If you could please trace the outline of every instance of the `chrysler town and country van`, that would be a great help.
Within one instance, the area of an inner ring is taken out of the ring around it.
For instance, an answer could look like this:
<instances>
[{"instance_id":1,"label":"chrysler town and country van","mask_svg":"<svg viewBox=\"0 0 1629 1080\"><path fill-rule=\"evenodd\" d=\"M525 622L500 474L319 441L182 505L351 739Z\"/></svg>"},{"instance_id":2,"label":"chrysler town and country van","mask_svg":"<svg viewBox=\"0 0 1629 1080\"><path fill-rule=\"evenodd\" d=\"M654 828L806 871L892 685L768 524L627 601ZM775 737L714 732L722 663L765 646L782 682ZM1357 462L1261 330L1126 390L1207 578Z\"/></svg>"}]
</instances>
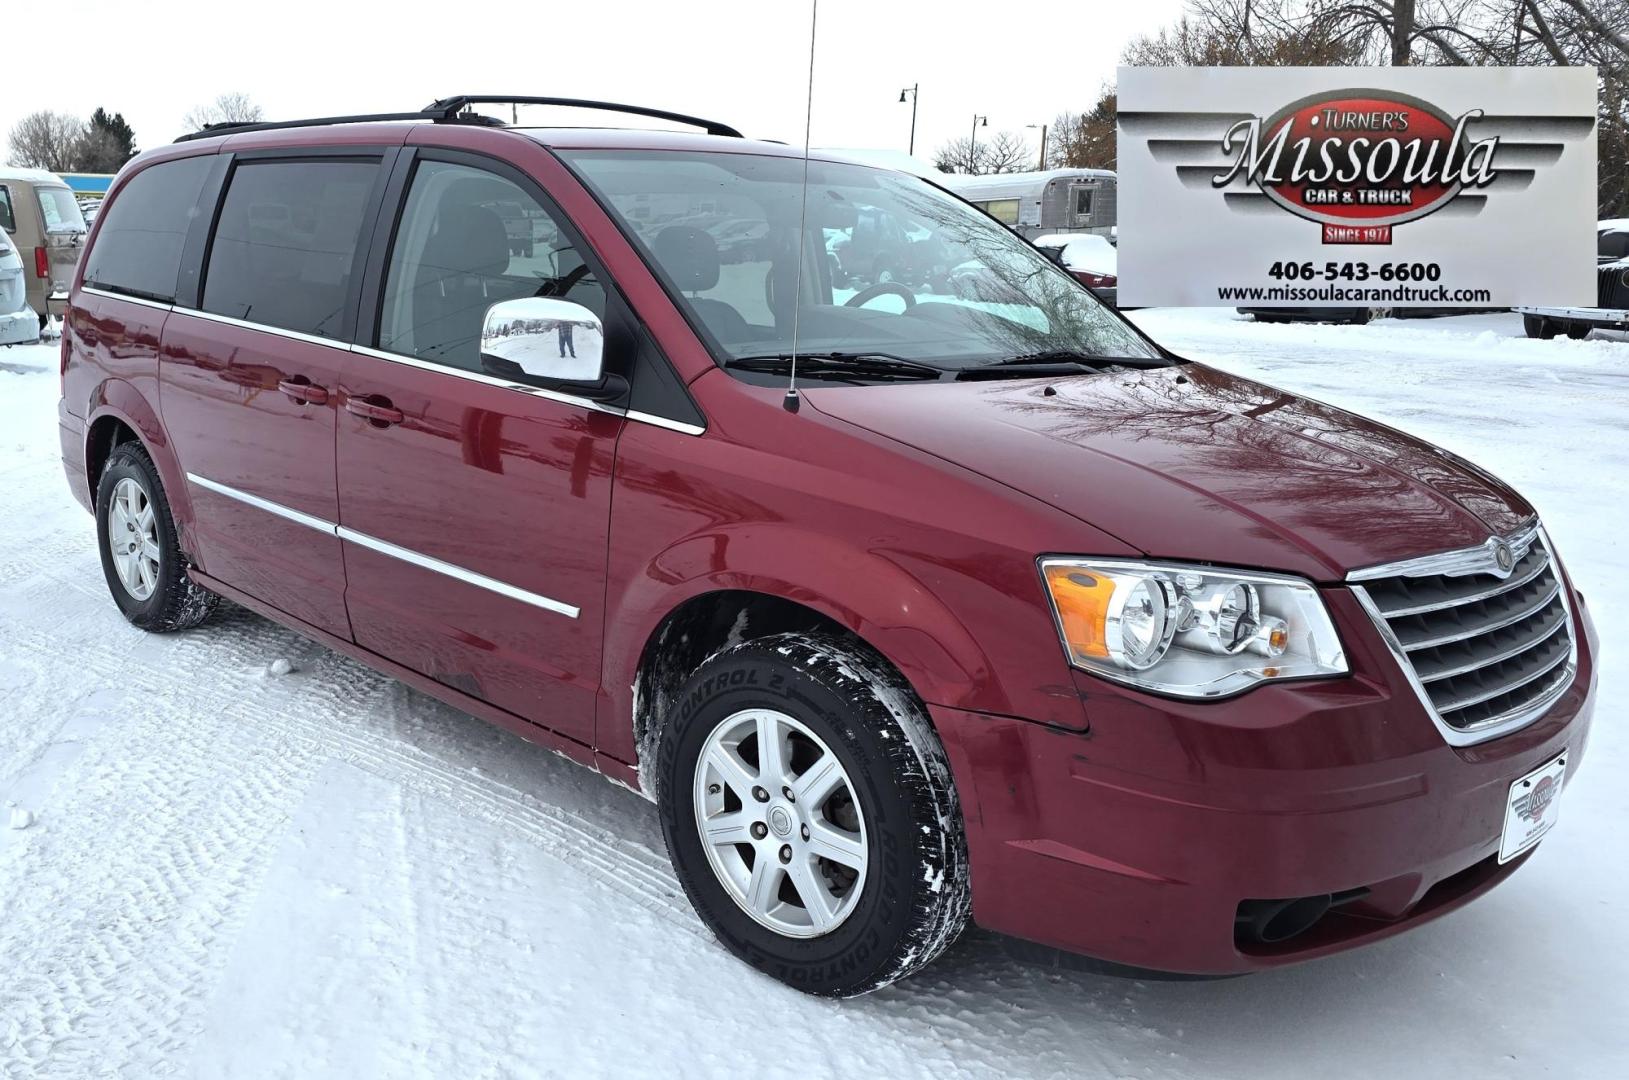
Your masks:
<instances>
[{"instance_id":1,"label":"chrysler town and country van","mask_svg":"<svg viewBox=\"0 0 1629 1080\"><path fill-rule=\"evenodd\" d=\"M1243 973L1342 950L1417 926L1493 888L1531 856L1583 751L1595 683L1592 622L1534 508L1497 478L1429 444L1360 417L1172 355L998 221L921 178L743 139L724 124L618 106L701 126L705 133L505 127L454 98L421 112L215 130L137 157L115 181L73 285L62 352L61 448L72 492L93 514L107 585L125 617L150 632L197 627L224 597L655 799L678 880L721 943L754 967L814 994L854 995L920 969L973 921L992 931L1138 968L1201 974ZM822 238L854 225L859 207L888 214L982 274L976 296L835 280ZM726 262L715 237L746 229L765 241ZM517 205L534 224L533 245L517 249L508 226Z\"/></svg>"},{"instance_id":2,"label":"chrysler town and country van","mask_svg":"<svg viewBox=\"0 0 1629 1080\"><path fill-rule=\"evenodd\" d=\"M73 191L59 176L42 170L0 167L0 226L8 235L10 244L22 254L26 268L26 299L44 327L49 317L62 315L67 304L68 292L86 238L87 226Z\"/></svg>"}]
</instances>

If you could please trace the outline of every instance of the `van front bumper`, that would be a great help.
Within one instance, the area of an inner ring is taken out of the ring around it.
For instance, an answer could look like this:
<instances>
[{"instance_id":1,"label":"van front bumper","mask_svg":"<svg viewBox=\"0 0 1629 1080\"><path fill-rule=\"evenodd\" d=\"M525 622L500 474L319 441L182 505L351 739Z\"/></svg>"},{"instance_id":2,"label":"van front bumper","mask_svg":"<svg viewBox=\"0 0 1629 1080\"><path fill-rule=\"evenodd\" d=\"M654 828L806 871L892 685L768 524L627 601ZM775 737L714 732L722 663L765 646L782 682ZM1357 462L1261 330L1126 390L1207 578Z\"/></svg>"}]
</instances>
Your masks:
<instances>
[{"instance_id":1,"label":"van front bumper","mask_svg":"<svg viewBox=\"0 0 1629 1080\"><path fill-rule=\"evenodd\" d=\"M1574 683L1548 712L1520 731L1475 746L1452 748L1441 736L1350 593L1334 591L1327 598L1353 667L1351 677L1264 686L1223 702L1186 702L1155 697L1081 674L1074 676L1090 730L1076 733L1016 719L934 706L929 708L950 757L967 826L975 922L988 929L1129 966L1195 974L1232 974L1301 961L1390 936L1464 904L1513 873L1531 852L1501 865L1497 859L1510 783L1565 752L1569 780L1583 755L1595 690L1595 634L1582 600L1574 598L1580 662ZM1273 946L1234 932L1242 902L1356 893L1303 933Z\"/></svg>"}]
</instances>

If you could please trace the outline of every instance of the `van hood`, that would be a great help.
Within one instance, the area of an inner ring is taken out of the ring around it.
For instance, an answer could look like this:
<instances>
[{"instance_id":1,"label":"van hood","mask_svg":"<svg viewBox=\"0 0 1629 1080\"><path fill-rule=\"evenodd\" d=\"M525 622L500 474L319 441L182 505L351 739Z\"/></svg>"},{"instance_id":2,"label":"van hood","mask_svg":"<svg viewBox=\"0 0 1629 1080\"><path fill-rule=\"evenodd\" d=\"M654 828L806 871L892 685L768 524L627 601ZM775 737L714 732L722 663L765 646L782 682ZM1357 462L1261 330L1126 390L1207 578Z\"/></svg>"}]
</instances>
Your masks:
<instances>
[{"instance_id":1,"label":"van hood","mask_svg":"<svg viewBox=\"0 0 1629 1080\"><path fill-rule=\"evenodd\" d=\"M1351 569L1483 543L1490 534L1508 535L1533 517L1533 508L1506 484L1453 454L1365 418L1192 362L1165 369L1114 371L1061 378L804 389L808 401L824 413L951 462L1043 501L1154 557L1294 572L1322 581L1339 581Z\"/></svg>"}]
</instances>

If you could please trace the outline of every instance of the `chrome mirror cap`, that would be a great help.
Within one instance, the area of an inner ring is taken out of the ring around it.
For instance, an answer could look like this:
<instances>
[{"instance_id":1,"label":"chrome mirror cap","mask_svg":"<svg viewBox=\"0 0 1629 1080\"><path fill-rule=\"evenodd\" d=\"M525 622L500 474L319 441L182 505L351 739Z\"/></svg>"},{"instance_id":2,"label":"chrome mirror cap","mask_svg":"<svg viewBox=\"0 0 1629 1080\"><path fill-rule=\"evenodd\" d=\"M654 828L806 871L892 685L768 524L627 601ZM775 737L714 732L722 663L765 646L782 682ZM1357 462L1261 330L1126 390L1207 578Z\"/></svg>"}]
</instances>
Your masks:
<instances>
[{"instance_id":1,"label":"chrome mirror cap","mask_svg":"<svg viewBox=\"0 0 1629 1080\"><path fill-rule=\"evenodd\" d=\"M604 338L601 320L585 306L559 299L542 297L530 297L498 302L487 309L479 342L483 368L493 374L512 376L522 375L555 382L597 384L603 379Z\"/></svg>"}]
</instances>

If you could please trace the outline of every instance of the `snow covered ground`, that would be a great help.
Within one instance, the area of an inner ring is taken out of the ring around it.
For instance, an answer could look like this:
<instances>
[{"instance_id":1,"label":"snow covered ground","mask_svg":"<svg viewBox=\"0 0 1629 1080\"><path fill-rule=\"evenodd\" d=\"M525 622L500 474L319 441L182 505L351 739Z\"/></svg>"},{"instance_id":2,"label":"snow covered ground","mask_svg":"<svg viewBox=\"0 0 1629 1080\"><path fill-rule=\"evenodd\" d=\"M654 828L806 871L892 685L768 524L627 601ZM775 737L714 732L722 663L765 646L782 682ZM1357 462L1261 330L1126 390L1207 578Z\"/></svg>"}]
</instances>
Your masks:
<instances>
[{"instance_id":1,"label":"snow covered ground","mask_svg":"<svg viewBox=\"0 0 1629 1080\"><path fill-rule=\"evenodd\" d=\"M1629 825L1629 637L1622 611L1629 602L1629 341L1526 341L1510 314L1347 327L1256 326L1223 312L1153 310L1135 318L1178 351L1417 431L1494 469L1537 503L1603 631L1601 705L1584 770L1564 796L1560 825L1520 875L1468 909L1398 940L1298 968L1224 982L1160 982L1024 967L989 936L974 933L923 976L851 1003L816 1002L755 974L709 942L668 871L652 806L588 773L230 606L202 631L157 638L129 628L106 596L88 517L68 496L57 459L55 348L0 348L0 1012L0 1077L509 1077L593 1075L1235 1077L1613 1077L1629 1075L1629 879L1623 838Z\"/></svg>"}]
</instances>

